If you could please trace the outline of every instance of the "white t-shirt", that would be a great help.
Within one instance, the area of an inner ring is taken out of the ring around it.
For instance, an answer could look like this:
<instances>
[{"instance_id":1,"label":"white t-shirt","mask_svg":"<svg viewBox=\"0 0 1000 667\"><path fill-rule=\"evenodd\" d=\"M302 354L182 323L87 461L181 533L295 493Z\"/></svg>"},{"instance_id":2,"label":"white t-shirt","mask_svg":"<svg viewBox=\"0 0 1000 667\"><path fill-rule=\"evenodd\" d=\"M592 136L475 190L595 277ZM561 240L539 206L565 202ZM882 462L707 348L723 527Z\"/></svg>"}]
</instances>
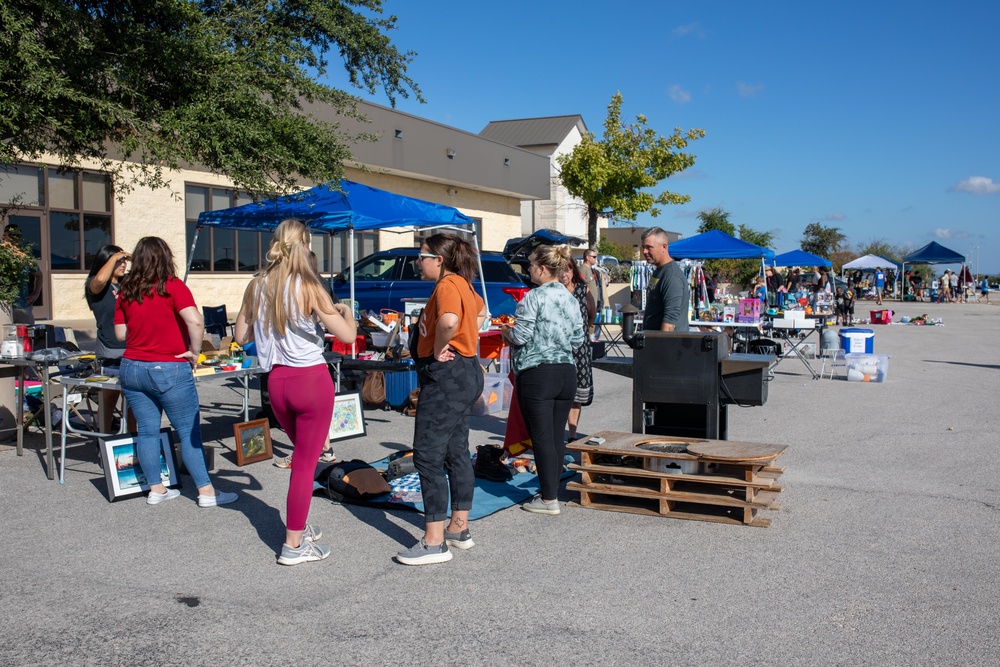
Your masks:
<instances>
[{"instance_id":1,"label":"white t-shirt","mask_svg":"<svg viewBox=\"0 0 1000 667\"><path fill-rule=\"evenodd\" d=\"M290 314L284 337L280 336L272 325L269 332L264 330L265 310L264 298L260 298L258 302L257 318L254 324L254 331L259 367L265 372L270 372L275 364L296 367L307 367L325 363L323 355L323 340L316 330L316 316L306 316L299 312L294 298L289 301ZM284 298L288 300L290 288L286 287ZM295 287L297 292L301 282L296 280ZM260 288L263 292L265 282L262 282Z\"/></svg>"}]
</instances>

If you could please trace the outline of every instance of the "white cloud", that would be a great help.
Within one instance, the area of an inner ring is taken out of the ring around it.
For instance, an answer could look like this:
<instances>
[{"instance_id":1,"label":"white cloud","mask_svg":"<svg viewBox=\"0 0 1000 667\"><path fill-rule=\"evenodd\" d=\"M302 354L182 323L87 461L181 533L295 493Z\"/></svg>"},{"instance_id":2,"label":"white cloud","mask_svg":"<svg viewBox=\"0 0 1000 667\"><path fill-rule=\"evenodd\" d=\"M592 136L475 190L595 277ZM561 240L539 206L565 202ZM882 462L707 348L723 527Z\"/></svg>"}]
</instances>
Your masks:
<instances>
[{"instance_id":1,"label":"white cloud","mask_svg":"<svg viewBox=\"0 0 1000 667\"><path fill-rule=\"evenodd\" d=\"M980 176L972 176L961 181L950 189L952 191L961 192L965 192L977 195L993 195L1000 194L1000 183L995 183L991 178Z\"/></svg>"},{"instance_id":2,"label":"white cloud","mask_svg":"<svg viewBox=\"0 0 1000 667\"><path fill-rule=\"evenodd\" d=\"M737 90L741 97L753 97L764 90L764 84L749 84L742 82L737 82Z\"/></svg>"},{"instance_id":3,"label":"white cloud","mask_svg":"<svg viewBox=\"0 0 1000 667\"><path fill-rule=\"evenodd\" d=\"M706 31L696 22L683 25L677 27L672 31L674 35L680 37L693 36L701 38L706 38Z\"/></svg>"},{"instance_id":4,"label":"white cloud","mask_svg":"<svg viewBox=\"0 0 1000 667\"><path fill-rule=\"evenodd\" d=\"M675 102L681 104L685 104L691 102L691 94L689 91L685 90L679 85L672 85L668 92L671 99Z\"/></svg>"},{"instance_id":5,"label":"white cloud","mask_svg":"<svg viewBox=\"0 0 1000 667\"><path fill-rule=\"evenodd\" d=\"M945 240L950 239L959 239L968 237L970 233L960 230L945 228L937 228L931 233L934 237Z\"/></svg>"},{"instance_id":6,"label":"white cloud","mask_svg":"<svg viewBox=\"0 0 1000 667\"><path fill-rule=\"evenodd\" d=\"M844 220L846 216L842 213L832 213L832 214L825 215L823 219L827 221L837 221Z\"/></svg>"}]
</instances>

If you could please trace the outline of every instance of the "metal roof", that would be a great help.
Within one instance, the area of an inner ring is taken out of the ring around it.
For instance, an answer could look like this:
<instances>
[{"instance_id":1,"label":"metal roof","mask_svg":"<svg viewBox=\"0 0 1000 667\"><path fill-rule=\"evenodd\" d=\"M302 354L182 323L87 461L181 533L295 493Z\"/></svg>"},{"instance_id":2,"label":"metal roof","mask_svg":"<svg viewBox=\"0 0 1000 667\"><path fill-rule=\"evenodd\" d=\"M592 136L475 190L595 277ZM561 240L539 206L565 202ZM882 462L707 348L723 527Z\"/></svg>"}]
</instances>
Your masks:
<instances>
[{"instance_id":1,"label":"metal roof","mask_svg":"<svg viewBox=\"0 0 1000 667\"><path fill-rule=\"evenodd\" d=\"M588 131L581 115L573 115L500 121L491 121L479 134L483 137L509 145L521 147L550 145L555 146L562 142L575 126L583 134Z\"/></svg>"}]
</instances>

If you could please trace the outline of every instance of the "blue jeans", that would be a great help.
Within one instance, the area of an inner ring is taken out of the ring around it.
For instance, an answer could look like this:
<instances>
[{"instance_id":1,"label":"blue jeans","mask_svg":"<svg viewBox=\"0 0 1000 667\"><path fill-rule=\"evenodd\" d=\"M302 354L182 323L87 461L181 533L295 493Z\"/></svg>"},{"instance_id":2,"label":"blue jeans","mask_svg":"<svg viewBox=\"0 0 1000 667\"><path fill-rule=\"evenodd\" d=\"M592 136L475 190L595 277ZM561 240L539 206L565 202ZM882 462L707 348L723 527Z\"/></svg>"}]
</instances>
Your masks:
<instances>
[{"instance_id":1,"label":"blue jeans","mask_svg":"<svg viewBox=\"0 0 1000 667\"><path fill-rule=\"evenodd\" d=\"M120 381L123 392L136 419L138 430L137 447L140 467L148 480L158 480L160 476L160 427L162 414L165 412L170 423L179 438L182 459L197 488L211 484L206 466L200 428L199 401L190 365L187 361L173 362L145 362L126 359L121 360Z\"/></svg>"}]
</instances>

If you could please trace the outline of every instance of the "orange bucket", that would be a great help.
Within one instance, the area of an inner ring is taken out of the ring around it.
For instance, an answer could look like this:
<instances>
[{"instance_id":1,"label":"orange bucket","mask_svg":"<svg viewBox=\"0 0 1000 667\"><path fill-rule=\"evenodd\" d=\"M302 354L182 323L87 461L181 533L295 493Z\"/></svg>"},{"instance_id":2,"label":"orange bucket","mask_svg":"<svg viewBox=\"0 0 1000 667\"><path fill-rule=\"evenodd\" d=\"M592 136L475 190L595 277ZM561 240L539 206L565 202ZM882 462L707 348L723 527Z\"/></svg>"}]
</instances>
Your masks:
<instances>
[{"instance_id":1,"label":"orange bucket","mask_svg":"<svg viewBox=\"0 0 1000 667\"><path fill-rule=\"evenodd\" d=\"M381 318L384 324L388 325L395 322L398 322L399 318L399 312L394 310L388 309L381 309L380 314Z\"/></svg>"}]
</instances>

